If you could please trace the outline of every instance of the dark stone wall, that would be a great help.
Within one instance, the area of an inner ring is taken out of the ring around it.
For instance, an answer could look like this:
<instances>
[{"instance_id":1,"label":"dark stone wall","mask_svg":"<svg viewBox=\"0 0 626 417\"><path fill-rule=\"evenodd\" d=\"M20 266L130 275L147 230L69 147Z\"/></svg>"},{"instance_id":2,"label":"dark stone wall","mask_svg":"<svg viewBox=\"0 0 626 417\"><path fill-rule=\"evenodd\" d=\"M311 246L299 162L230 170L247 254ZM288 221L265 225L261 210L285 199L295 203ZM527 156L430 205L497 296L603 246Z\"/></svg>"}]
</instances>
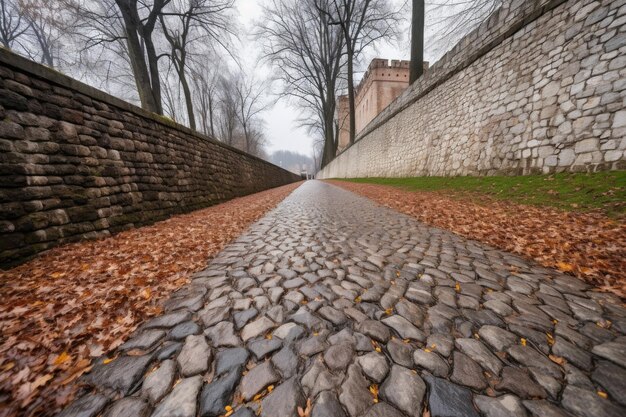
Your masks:
<instances>
[{"instance_id":1,"label":"dark stone wall","mask_svg":"<svg viewBox=\"0 0 626 417\"><path fill-rule=\"evenodd\" d=\"M263 190L297 181L299 176L172 122L0 48L0 266L6 267L60 243L104 236L126 229L152 223L178 213L183 213Z\"/></svg>"}]
</instances>

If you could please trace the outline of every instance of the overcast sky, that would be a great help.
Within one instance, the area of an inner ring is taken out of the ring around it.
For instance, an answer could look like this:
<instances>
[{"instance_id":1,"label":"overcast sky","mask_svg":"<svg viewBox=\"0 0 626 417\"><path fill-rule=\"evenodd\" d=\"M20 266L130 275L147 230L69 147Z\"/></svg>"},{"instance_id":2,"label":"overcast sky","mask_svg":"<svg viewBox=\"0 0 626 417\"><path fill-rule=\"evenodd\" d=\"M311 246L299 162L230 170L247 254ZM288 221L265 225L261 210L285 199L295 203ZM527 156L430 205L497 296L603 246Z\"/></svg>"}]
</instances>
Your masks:
<instances>
[{"instance_id":1,"label":"overcast sky","mask_svg":"<svg viewBox=\"0 0 626 417\"><path fill-rule=\"evenodd\" d=\"M305 130L297 127L295 121L298 116L298 109L283 99L278 101L264 116L266 123L266 130L269 143L267 149L269 153L279 150L289 150L308 155L312 155L312 139ZM252 30L255 20L261 16L263 0L237 0L242 25L249 31ZM367 52L364 62L368 63L372 58L377 57L392 59L408 59L410 55L406 44L404 49L397 45L380 45L377 51L373 49ZM249 68L254 66L258 58L257 53L258 49L252 40L244 40L244 35L241 40L246 43L244 51L240 56L245 57L248 62L244 64ZM389 0L395 3L404 0Z\"/></svg>"}]
</instances>

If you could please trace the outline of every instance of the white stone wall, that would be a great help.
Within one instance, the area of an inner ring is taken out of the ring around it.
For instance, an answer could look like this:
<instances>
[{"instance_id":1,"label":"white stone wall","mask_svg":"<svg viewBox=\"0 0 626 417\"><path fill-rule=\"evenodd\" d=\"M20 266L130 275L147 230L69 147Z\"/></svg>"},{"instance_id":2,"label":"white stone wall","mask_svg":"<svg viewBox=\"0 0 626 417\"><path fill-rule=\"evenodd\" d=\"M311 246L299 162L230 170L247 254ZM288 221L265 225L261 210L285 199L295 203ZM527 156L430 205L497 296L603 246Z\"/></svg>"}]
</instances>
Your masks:
<instances>
[{"instance_id":1,"label":"white stone wall","mask_svg":"<svg viewBox=\"0 0 626 417\"><path fill-rule=\"evenodd\" d=\"M626 168L626 0L517 1L509 3L498 13L465 38L424 76L370 123L354 144L318 173L318 178L481 175L544 173L567 171L593 171Z\"/></svg>"}]
</instances>

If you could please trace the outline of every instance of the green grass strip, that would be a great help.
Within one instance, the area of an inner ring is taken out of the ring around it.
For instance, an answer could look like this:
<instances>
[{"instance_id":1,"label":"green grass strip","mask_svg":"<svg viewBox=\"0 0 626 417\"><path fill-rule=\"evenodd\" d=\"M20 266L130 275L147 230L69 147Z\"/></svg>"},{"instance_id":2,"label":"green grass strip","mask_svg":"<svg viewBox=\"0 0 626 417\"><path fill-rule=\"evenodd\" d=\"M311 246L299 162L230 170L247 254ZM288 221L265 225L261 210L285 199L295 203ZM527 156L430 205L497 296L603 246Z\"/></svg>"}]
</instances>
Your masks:
<instances>
[{"instance_id":1,"label":"green grass strip","mask_svg":"<svg viewBox=\"0 0 626 417\"><path fill-rule=\"evenodd\" d=\"M367 178L341 179L346 181L394 186L413 191L445 191L464 197L487 195L499 200L511 201L517 203L541 206L552 206L563 210L584 212L598 210L611 217L622 217L626 215L626 171L614 171L612 172L584 173L565 173L545 175L472 177L423 177L401 178Z\"/></svg>"}]
</instances>

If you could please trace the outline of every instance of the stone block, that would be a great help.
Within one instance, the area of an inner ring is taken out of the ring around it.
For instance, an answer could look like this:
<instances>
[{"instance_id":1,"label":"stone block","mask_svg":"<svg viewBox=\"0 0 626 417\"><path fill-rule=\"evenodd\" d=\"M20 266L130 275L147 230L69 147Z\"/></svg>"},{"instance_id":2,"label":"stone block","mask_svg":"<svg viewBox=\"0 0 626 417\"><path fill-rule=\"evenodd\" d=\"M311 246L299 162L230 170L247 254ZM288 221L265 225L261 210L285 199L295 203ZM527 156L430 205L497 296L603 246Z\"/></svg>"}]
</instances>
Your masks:
<instances>
[{"instance_id":1,"label":"stone block","mask_svg":"<svg viewBox=\"0 0 626 417\"><path fill-rule=\"evenodd\" d=\"M575 153L578 154L595 151L599 149L599 139L595 138L584 139L576 142L574 150Z\"/></svg>"},{"instance_id":2,"label":"stone block","mask_svg":"<svg viewBox=\"0 0 626 417\"><path fill-rule=\"evenodd\" d=\"M550 155L544 159L544 165L548 167L554 167L558 165L558 157L555 155Z\"/></svg>"},{"instance_id":3,"label":"stone block","mask_svg":"<svg viewBox=\"0 0 626 417\"><path fill-rule=\"evenodd\" d=\"M611 151L607 151L604 155L604 160L608 162L612 162L617 161L621 159L623 155L623 151L619 150L609 150Z\"/></svg>"},{"instance_id":4,"label":"stone block","mask_svg":"<svg viewBox=\"0 0 626 417\"><path fill-rule=\"evenodd\" d=\"M621 110L617 112L616 112L613 118L612 128L616 128L625 127L626 125L626 110Z\"/></svg>"},{"instance_id":5,"label":"stone block","mask_svg":"<svg viewBox=\"0 0 626 417\"><path fill-rule=\"evenodd\" d=\"M0 138L11 139L20 139L24 138L24 131L23 127L16 123L6 120L0 120Z\"/></svg>"},{"instance_id":6,"label":"stone block","mask_svg":"<svg viewBox=\"0 0 626 417\"><path fill-rule=\"evenodd\" d=\"M574 150L570 149L562 149L558 156L558 166L565 167L570 166L574 161L576 156Z\"/></svg>"}]
</instances>

